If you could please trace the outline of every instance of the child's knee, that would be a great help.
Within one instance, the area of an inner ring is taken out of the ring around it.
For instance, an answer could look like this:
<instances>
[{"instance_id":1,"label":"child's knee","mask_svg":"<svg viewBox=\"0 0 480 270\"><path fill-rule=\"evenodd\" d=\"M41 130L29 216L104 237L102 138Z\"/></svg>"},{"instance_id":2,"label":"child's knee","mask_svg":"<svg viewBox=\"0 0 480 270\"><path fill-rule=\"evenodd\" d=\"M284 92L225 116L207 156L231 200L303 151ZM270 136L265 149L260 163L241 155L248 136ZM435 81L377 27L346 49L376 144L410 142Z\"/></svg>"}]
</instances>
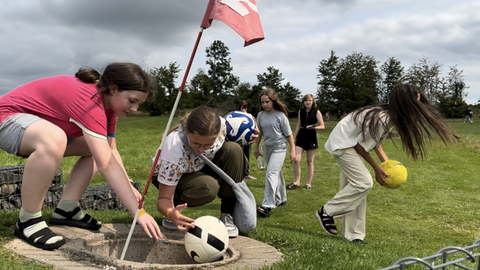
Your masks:
<instances>
[{"instance_id":1,"label":"child's knee","mask_svg":"<svg viewBox=\"0 0 480 270\"><path fill-rule=\"evenodd\" d=\"M215 199L218 192L218 188L213 188L211 187L205 186L201 188L199 188L191 189L183 191L180 197L182 201L182 203L187 203L190 207L201 206L207 204L211 202Z\"/></svg>"}]
</instances>

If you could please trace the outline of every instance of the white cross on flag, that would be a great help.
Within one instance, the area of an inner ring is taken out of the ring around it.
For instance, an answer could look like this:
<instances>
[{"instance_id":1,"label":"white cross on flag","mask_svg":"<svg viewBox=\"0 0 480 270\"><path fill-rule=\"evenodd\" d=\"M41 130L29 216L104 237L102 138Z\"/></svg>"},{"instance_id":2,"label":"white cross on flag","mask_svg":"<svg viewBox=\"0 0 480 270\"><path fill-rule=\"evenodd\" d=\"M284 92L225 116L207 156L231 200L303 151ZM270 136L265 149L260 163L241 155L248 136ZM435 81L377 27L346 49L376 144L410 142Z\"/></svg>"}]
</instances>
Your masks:
<instances>
[{"instance_id":1,"label":"white cross on flag","mask_svg":"<svg viewBox=\"0 0 480 270\"><path fill-rule=\"evenodd\" d=\"M213 19L222 21L238 33L245 41L244 47L264 39L264 35L259 16L255 0L210 0L208 4L207 9L202 22L201 27L205 29L210 27Z\"/></svg>"}]
</instances>

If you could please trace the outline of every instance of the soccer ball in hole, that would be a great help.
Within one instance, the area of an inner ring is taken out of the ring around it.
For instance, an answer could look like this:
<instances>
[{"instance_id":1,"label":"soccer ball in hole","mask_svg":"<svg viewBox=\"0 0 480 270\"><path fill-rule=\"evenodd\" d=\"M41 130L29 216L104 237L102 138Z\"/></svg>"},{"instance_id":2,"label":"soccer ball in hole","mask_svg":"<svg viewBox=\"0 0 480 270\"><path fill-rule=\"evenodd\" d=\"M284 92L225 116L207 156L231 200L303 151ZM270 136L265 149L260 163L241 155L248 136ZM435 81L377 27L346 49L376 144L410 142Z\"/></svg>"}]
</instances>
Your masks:
<instances>
[{"instance_id":1,"label":"soccer ball in hole","mask_svg":"<svg viewBox=\"0 0 480 270\"><path fill-rule=\"evenodd\" d=\"M186 250L189 256L197 262L202 263L217 261L223 256L229 245L229 239L228 232L224 224L219 219L212 216L202 216L194 221L195 228L191 229L185 233L184 241Z\"/></svg>"},{"instance_id":2,"label":"soccer ball in hole","mask_svg":"<svg viewBox=\"0 0 480 270\"><path fill-rule=\"evenodd\" d=\"M254 135L255 123L254 118L249 114L244 112L237 111L228 113L224 118L226 122L226 136L227 140L235 142L243 146L252 140L252 135Z\"/></svg>"},{"instance_id":3,"label":"soccer ball in hole","mask_svg":"<svg viewBox=\"0 0 480 270\"><path fill-rule=\"evenodd\" d=\"M385 178L387 185L384 187L391 188L397 188L404 184L406 182L408 175L407 170L404 166L403 164L398 161L393 160L389 160L380 164L381 167L386 171L389 176Z\"/></svg>"}]
</instances>

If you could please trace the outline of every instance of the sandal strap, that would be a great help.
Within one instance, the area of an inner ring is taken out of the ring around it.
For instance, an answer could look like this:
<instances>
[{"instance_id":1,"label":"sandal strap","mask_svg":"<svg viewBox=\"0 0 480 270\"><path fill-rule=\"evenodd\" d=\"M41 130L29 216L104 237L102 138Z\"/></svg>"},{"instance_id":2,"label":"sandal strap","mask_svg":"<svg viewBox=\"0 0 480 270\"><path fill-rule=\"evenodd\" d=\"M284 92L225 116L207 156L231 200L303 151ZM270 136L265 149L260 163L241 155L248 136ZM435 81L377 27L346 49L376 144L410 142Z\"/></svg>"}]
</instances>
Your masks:
<instances>
[{"instance_id":1,"label":"sandal strap","mask_svg":"<svg viewBox=\"0 0 480 270\"><path fill-rule=\"evenodd\" d=\"M85 215L80 221L82 222L94 224L98 224L97 220L96 220L88 214L85 213Z\"/></svg>"},{"instance_id":2,"label":"sandal strap","mask_svg":"<svg viewBox=\"0 0 480 270\"><path fill-rule=\"evenodd\" d=\"M29 238L31 240L36 243L44 245L48 240L54 237L59 236L53 232L47 227L44 228L32 234ZM36 241L34 241L38 238L40 238Z\"/></svg>"},{"instance_id":3,"label":"sandal strap","mask_svg":"<svg viewBox=\"0 0 480 270\"><path fill-rule=\"evenodd\" d=\"M324 226L323 224L324 228L330 231L333 229L337 230L335 229L337 229L335 225L333 224L324 224Z\"/></svg>"},{"instance_id":4,"label":"sandal strap","mask_svg":"<svg viewBox=\"0 0 480 270\"><path fill-rule=\"evenodd\" d=\"M323 228L329 233L335 235L337 235L337 232L333 232L333 230L337 231L337 228L335 224L334 219L332 216L330 216L324 212L324 208L323 205L319 212L318 210L321 224Z\"/></svg>"},{"instance_id":5,"label":"sandal strap","mask_svg":"<svg viewBox=\"0 0 480 270\"><path fill-rule=\"evenodd\" d=\"M34 233L28 237L32 242L37 243L43 245L50 239L54 237L59 236L53 232L47 227L44 228ZM39 217L31 219L23 223L19 221L18 224L18 228L22 234L24 234L24 230L29 227L36 224L40 223L44 221L42 217Z\"/></svg>"},{"instance_id":6,"label":"sandal strap","mask_svg":"<svg viewBox=\"0 0 480 270\"><path fill-rule=\"evenodd\" d=\"M330 221L334 222L334 221L333 217L330 216L324 213L321 213L321 217L322 221L326 221L324 222Z\"/></svg>"},{"instance_id":7,"label":"sandal strap","mask_svg":"<svg viewBox=\"0 0 480 270\"><path fill-rule=\"evenodd\" d=\"M19 228L22 232L23 234L24 229L31 226L44 221L42 217L39 217L31 219L23 223L19 221L18 224Z\"/></svg>"},{"instance_id":8,"label":"sandal strap","mask_svg":"<svg viewBox=\"0 0 480 270\"><path fill-rule=\"evenodd\" d=\"M54 211L56 213L60 215L61 215L67 219L71 219L77 214L81 211L80 207L77 206L74 210L68 212L61 209L57 207Z\"/></svg>"}]
</instances>

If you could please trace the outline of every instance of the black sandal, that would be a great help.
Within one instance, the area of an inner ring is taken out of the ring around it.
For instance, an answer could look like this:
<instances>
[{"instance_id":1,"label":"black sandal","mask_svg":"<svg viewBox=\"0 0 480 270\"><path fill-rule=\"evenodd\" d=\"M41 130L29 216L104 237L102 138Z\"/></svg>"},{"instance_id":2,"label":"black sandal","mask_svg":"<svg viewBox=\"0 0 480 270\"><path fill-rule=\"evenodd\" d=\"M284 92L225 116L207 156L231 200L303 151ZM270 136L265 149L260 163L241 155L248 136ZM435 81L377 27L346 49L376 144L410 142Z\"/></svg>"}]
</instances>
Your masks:
<instances>
[{"instance_id":1,"label":"black sandal","mask_svg":"<svg viewBox=\"0 0 480 270\"><path fill-rule=\"evenodd\" d=\"M282 207L286 205L287 201L283 201L285 202L282 202L276 205L277 208Z\"/></svg>"},{"instance_id":2,"label":"black sandal","mask_svg":"<svg viewBox=\"0 0 480 270\"><path fill-rule=\"evenodd\" d=\"M257 213L263 217L269 217L270 215L271 208L270 210L270 208L261 206L257 208Z\"/></svg>"},{"instance_id":3,"label":"black sandal","mask_svg":"<svg viewBox=\"0 0 480 270\"><path fill-rule=\"evenodd\" d=\"M293 190L297 188L298 187L300 186L295 184L296 183L292 183L288 185L287 184L286 189L291 190Z\"/></svg>"},{"instance_id":4,"label":"black sandal","mask_svg":"<svg viewBox=\"0 0 480 270\"><path fill-rule=\"evenodd\" d=\"M328 215L324 212L324 208L322 205L322 207L318 212L317 210L316 216L321 225L321 226L323 229L325 231L330 234L335 235L339 234L335 225L333 217Z\"/></svg>"},{"instance_id":5,"label":"black sandal","mask_svg":"<svg viewBox=\"0 0 480 270\"><path fill-rule=\"evenodd\" d=\"M51 250L56 249L60 247L66 243L63 238L55 243L46 244L47 241L54 237L59 236L53 232L47 227L44 228L34 233L28 237L24 234L24 230L29 227L36 224L44 221L42 217L31 219L23 223L18 221L15 227L14 234L15 236L33 246L39 248L46 250Z\"/></svg>"},{"instance_id":6,"label":"black sandal","mask_svg":"<svg viewBox=\"0 0 480 270\"><path fill-rule=\"evenodd\" d=\"M81 211L80 207L76 207L73 211L68 212L58 208L54 210L55 213L65 217L65 219L61 219L53 218L50 219L49 223L53 225L61 225L77 227L79 228L93 230L97 230L102 227L102 223L93 218L89 214L85 214L84 218L80 220L76 220L72 219L77 213Z\"/></svg>"}]
</instances>

